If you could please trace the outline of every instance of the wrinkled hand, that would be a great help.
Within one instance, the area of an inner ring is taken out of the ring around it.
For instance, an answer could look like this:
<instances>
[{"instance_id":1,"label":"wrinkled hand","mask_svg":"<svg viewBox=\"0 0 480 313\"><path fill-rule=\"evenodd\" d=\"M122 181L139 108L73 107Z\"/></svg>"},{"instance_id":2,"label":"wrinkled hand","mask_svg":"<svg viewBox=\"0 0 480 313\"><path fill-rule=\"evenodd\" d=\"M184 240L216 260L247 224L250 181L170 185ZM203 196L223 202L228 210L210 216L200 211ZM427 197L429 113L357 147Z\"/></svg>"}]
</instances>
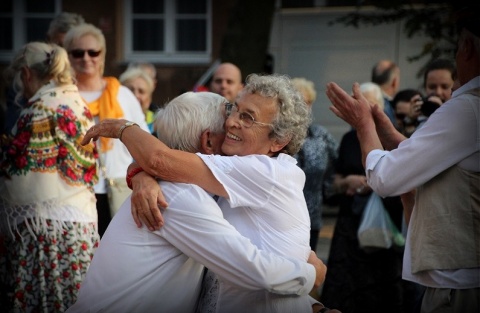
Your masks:
<instances>
[{"instance_id":1,"label":"wrinkled hand","mask_svg":"<svg viewBox=\"0 0 480 313\"><path fill-rule=\"evenodd\" d=\"M371 109L375 104L369 102L363 95L360 90L360 87L358 83L354 83L352 88L353 96L350 95L346 92L334 82L329 82L327 86L326 94L332 104L329 109L336 115L352 126L354 128L358 128L366 122L364 121L372 119Z\"/></svg>"},{"instance_id":2,"label":"wrinkled hand","mask_svg":"<svg viewBox=\"0 0 480 313\"><path fill-rule=\"evenodd\" d=\"M315 281L313 290L317 289L322 285L325 280L325 279L327 268L321 259L319 259L314 251L311 251L308 259L307 262L315 267L316 271L316 279Z\"/></svg>"},{"instance_id":3,"label":"wrinkled hand","mask_svg":"<svg viewBox=\"0 0 480 313\"><path fill-rule=\"evenodd\" d=\"M133 189L131 199L131 209L133 218L139 228L142 227L142 222L147 226L150 231L159 230L164 224L164 220L160 210L160 208L167 208L168 205L164 197L161 189L157 180L145 172L142 172L135 175L131 180Z\"/></svg>"},{"instance_id":4,"label":"wrinkled hand","mask_svg":"<svg viewBox=\"0 0 480 313\"><path fill-rule=\"evenodd\" d=\"M87 145L91 140L96 141L99 137L114 138L118 138L120 128L128 121L124 119L104 119L104 120L88 129L80 145Z\"/></svg>"}]
</instances>

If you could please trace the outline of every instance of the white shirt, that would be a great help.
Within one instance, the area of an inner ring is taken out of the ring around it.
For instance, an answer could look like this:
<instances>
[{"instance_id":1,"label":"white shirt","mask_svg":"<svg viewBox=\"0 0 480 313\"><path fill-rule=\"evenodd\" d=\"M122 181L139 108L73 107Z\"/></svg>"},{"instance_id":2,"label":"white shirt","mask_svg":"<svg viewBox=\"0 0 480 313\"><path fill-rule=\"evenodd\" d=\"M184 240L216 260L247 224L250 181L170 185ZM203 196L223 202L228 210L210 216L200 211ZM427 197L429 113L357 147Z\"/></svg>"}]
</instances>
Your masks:
<instances>
[{"instance_id":1,"label":"white shirt","mask_svg":"<svg viewBox=\"0 0 480 313\"><path fill-rule=\"evenodd\" d=\"M480 116L478 98L465 92L480 87L480 76L478 76L453 92L451 99L438 108L429 118L423 127L414 132L410 139L401 142L397 149L390 151L373 150L368 155L366 161L366 173L369 185L379 194L384 197L402 194L423 184L450 167L456 165L468 171L480 172L480 129L479 122ZM480 287L480 269L465 269L450 271L426 271L413 275L411 269L410 239L408 233L404 257L403 278L431 287L453 288Z\"/></svg>"},{"instance_id":2,"label":"white shirt","mask_svg":"<svg viewBox=\"0 0 480 313\"><path fill-rule=\"evenodd\" d=\"M112 142L112 148L105 153L101 161L106 169L106 176L109 178L120 178L126 176L127 169L133 160L131 155L123 143L118 139L110 139ZM135 122L144 130L150 133L148 126L145 121L145 117L139 102L133 93L126 87L121 85L118 92L117 98L124 115L124 119ZM82 98L89 103L101 97L102 91L79 91ZM102 171L97 171L99 178L98 183L94 186L95 192L98 194L107 193L105 182ZM98 116L94 119L98 124ZM100 140L96 143L99 144Z\"/></svg>"},{"instance_id":3,"label":"white shirt","mask_svg":"<svg viewBox=\"0 0 480 313\"><path fill-rule=\"evenodd\" d=\"M271 253L259 250L246 238L241 236L223 217L220 209L211 196L198 186L178 183L161 182L160 184L169 206L163 213L165 224L159 231L151 232L146 228L138 228L132 219L130 197L124 203L109 225L94 256L80 290L77 302L66 312L167 312L194 312L199 293L204 268L202 264L213 270L224 280L245 289L265 289L279 293L307 295L313 286L315 278L315 270L313 266L303 261L279 257Z\"/></svg>"},{"instance_id":4,"label":"white shirt","mask_svg":"<svg viewBox=\"0 0 480 313\"><path fill-rule=\"evenodd\" d=\"M218 202L226 219L243 235L251 239L253 243L261 249L283 256L288 256L303 261L307 260L311 250L309 245L310 231L310 220L303 192L303 188L305 181L305 174L296 164L296 160L290 156L282 154L275 158L264 155L232 156L206 155L196 154L201 157L218 180L225 188L229 196L228 201L222 198ZM312 308L309 296L282 296L263 290L246 290L230 284L219 277L219 296L216 307L218 312L263 312L311 312ZM214 272L214 268L207 267Z\"/></svg>"}]
</instances>

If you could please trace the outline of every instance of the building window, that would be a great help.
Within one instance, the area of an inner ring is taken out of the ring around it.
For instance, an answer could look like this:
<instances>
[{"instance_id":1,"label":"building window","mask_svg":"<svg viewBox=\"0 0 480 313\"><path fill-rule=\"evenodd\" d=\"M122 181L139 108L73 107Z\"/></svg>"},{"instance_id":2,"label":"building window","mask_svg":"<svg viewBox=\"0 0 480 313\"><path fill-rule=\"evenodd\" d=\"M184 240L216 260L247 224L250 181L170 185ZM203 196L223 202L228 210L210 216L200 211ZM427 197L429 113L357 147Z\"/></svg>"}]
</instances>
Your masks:
<instances>
[{"instance_id":1,"label":"building window","mask_svg":"<svg viewBox=\"0 0 480 313\"><path fill-rule=\"evenodd\" d=\"M50 21L61 11L61 0L9 0L5 1L1 1L0 8L0 61L5 61L10 62L15 52L28 42L35 41L44 41L46 38L46 33L48 29Z\"/></svg>"},{"instance_id":2,"label":"building window","mask_svg":"<svg viewBox=\"0 0 480 313\"><path fill-rule=\"evenodd\" d=\"M211 62L211 0L124 0L125 10L124 20L125 30L125 37L124 48L126 62L145 60L156 63L207 64Z\"/></svg>"}]
</instances>

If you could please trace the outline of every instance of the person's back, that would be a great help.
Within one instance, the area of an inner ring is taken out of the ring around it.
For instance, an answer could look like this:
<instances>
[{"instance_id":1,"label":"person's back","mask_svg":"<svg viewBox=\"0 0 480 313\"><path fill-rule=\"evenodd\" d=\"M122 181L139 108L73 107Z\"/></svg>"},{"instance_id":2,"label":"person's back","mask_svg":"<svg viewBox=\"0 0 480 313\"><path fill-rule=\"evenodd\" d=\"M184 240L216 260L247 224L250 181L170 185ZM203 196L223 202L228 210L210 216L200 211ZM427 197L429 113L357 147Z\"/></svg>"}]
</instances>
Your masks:
<instances>
[{"instance_id":1,"label":"person's back","mask_svg":"<svg viewBox=\"0 0 480 313\"><path fill-rule=\"evenodd\" d=\"M132 218L130 207L125 204L130 202L130 196L111 221L92 260L91 266L81 287L77 302L66 312L153 312L157 310L161 312L194 312L200 291L204 269L203 265L194 260L174 246L176 238L170 236L170 227L176 227L176 233L183 231L185 236L188 236L192 249L199 242L199 249L215 249L204 242L200 245L201 235L186 227L182 220L191 218L195 211L195 203L204 203L202 212L210 214L221 214L212 197L195 185L161 182L161 188L170 207L163 213L167 222L159 232L153 232L139 229ZM181 208L193 208L188 211ZM113 261L114 265L108 266Z\"/></svg>"},{"instance_id":2,"label":"person's back","mask_svg":"<svg viewBox=\"0 0 480 313\"><path fill-rule=\"evenodd\" d=\"M74 83L66 50L56 45L39 42L30 42L16 54L5 73L9 82L22 97L29 100L29 106L23 108L10 136L6 137L1 147L0 202L0 232L2 237L0 259L0 276L2 280L2 295L0 305L5 312L63 311L76 300L78 290L99 241L93 186L96 181L96 151L94 145L83 146L79 144L89 127L93 126L93 120ZM28 75L28 80L23 78Z\"/></svg>"},{"instance_id":3,"label":"person's back","mask_svg":"<svg viewBox=\"0 0 480 313\"><path fill-rule=\"evenodd\" d=\"M53 43L63 47L63 39L67 31L74 26L84 23L83 17L75 13L62 12L55 17L55 18L51 20L46 36L46 42ZM11 88L7 88L6 93L6 110L4 118L4 125L0 130L0 132L8 134L12 129L21 111L28 101L23 98L15 99L16 95L14 90Z\"/></svg>"}]
</instances>

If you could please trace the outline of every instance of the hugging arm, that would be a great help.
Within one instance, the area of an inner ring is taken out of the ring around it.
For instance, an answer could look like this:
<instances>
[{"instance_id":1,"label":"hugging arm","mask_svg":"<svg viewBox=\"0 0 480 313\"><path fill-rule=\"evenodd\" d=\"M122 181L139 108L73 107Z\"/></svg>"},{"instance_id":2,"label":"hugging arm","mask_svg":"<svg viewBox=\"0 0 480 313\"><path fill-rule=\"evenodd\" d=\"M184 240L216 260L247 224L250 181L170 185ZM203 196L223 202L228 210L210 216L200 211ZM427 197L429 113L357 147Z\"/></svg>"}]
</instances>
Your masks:
<instances>
[{"instance_id":1,"label":"hugging arm","mask_svg":"<svg viewBox=\"0 0 480 313\"><path fill-rule=\"evenodd\" d=\"M164 220L160 210L160 208L167 208L168 204L164 196L157 180L149 174L143 171L138 172L133 176L129 176L133 173L135 173L136 169L140 168L136 163L132 163L129 167L127 176L130 180L130 185L132 190L131 203L131 212L134 220L138 227L142 227L142 221L147 227L151 231L158 229L164 225Z\"/></svg>"},{"instance_id":2,"label":"hugging arm","mask_svg":"<svg viewBox=\"0 0 480 313\"><path fill-rule=\"evenodd\" d=\"M224 218L215 202L206 194L203 199L196 199L193 205L187 198L180 194L175 198L179 201L164 212L164 216L167 221L158 233L185 254L203 264L221 278L239 287L252 290L265 289L273 293L307 295L314 286L318 287L323 283L326 271L325 265L315 255L311 255L309 260L313 265L297 259L281 257L273 253L258 249L248 238L244 237L229 223Z\"/></svg>"},{"instance_id":3,"label":"hugging arm","mask_svg":"<svg viewBox=\"0 0 480 313\"><path fill-rule=\"evenodd\" d=\"M228 197L226 191L213 175L210 170L198 156L193 153L172 149L167 146L157 138L137 126L125 127L127 120L119 119L106 119L88 130L82 142L83 146L92 140L96 140L100 137L117 138L121 140L128 150L137 164L147 173L162 180L175 182L190 183L195 184L212 193L224 197Z\"/></svg>"}]
</instances>

